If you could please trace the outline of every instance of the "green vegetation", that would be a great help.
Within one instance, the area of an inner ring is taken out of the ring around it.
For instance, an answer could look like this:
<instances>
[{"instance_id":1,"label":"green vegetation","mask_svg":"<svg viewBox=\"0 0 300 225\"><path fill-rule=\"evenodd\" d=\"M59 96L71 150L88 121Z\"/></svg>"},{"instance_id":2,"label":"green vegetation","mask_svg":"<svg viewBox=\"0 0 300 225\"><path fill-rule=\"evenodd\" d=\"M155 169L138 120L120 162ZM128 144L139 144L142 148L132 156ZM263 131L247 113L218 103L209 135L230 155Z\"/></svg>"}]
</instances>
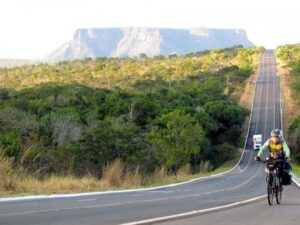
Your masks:
<instances>
[{"instance_id":1,"label":"green vegetation","mask_svg":"<svg viewBox=\"0 0 300 225\"><path fill-rule=\"evenodd\" d=\"M289 71L288 78L288 83L292 91L293 95L292 94L293 100L296 104L295 107L300 108L300 103L299 99L300 91L300 45L286 45L280 47L276 49L276 53L277 57L281 60L282 66ZM288 143L292 150L292 153L294 158L299 165L300 161L300 114L298 117L294 118L294 120L289 126L287 135L287 139Z\"/></svg>"},{"instance_id":2,"label":"green vegetation","mask_svg":"<svg viewBox=\"0 0 300 225\"><path fill-rule=\"evenodd\" d=\"M299 164L295 163L291 163L292 168L292 172L299 178L300 178L300 169Z\"/></svg>"},{"instance_id":3,"label":"green vegetation","mask_svg":"<svg viewBox=\"0 0 300 225\"><path fill-rule=\"evenodd\" d=\"M119 160L122 165L118 176L123 180L128 176L140 184L151 184L150 180L162 169L169 174L179 174L188 164L192 173L197 173L206 162L206 168L216 168L228 160L234 159L238 153L237 148L243 122L249 111L237 105L237 100L245 81L255 71L262 49L256 48L244 49L238 46L231 48L202 52L181 56L132 59L101 58L94 60L88 59L80 61L64 62L53 65L44 64L0 70L0 147L1 151L0 172L2 163L12 176L6 177L0 188L3 191L18 191L17 184L11 177L30 176L42 181L53 176L91 177L99 179L109 180L109 174L114 174L108 168ZM120 186L118 181L108 182L112 186Z\"/></svg>"}]
</instances>

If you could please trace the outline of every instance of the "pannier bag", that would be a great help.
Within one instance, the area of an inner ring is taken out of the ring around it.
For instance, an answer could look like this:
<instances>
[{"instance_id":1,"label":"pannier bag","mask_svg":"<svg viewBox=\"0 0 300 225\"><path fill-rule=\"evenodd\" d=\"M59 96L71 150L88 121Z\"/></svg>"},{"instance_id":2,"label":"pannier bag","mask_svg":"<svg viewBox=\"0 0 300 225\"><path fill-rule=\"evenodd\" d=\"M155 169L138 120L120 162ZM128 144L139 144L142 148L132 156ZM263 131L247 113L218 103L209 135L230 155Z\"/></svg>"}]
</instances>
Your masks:
<instances>
[{"instance_id":1,"label":"pannier bag","mask_svg":"<svg viewBox=\"0 0 300 225\"><path fill-rule=\"evenodd\" d=\"M291 176L288 171L284 170L283 173L283 180L282 181L283 185L291 185L292 181Z\"/></svg>"}]
</instances>

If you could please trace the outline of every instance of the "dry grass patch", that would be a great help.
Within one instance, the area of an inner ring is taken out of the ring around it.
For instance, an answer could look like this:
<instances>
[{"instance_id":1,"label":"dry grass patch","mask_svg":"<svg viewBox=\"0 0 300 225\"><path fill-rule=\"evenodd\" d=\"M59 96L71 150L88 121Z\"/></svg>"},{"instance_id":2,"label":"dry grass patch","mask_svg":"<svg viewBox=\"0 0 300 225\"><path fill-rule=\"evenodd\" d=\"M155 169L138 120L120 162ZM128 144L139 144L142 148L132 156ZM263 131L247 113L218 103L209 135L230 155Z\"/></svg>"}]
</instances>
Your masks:
<instances>
[{"instance_id":1,"label":"dry grass patch","mask_svg":"<svg viewBox=\"0 0 300 225\"><path fill-rule=\"evenodd\" d=\"M19 193L43 194L66 193L94 191L104 188L100 181L92 177L77 178L70 176L61 177L59 176L52 176L49 178L42 180L40 180L34 177L29 176L19 179L18 180L18 184L16 192Z\"/></svg>"},{"instance_id":2,"label":"dry grass patch","mask_svg":"<svg viewBox=\"0 0 300 225\"><path fill-rule=\"evenodd\" d=\"M138 167L133 171L132 171L125 166L123 162L119 159L117 159L112 163L105 166L103 170L103 173L101 181L105 186L112 187L131 187L138 186L142 185L142 178L139 172L139 167Z\"/></svg>"},{"instance_id":3,"label":"dry grass patch","mask_svg":"<svg viewBox=\"0 0 300 225\"><path fill-rule=\"evenodd\" d=\"M13 168L13 160L8 158L4 157L2 153L0 153L0 194L6 192L10 193L16 190L18 185L17 175Z\"/></svg>"},{"instance_id":4,"label":"dry grass patch","mask_svg":"<svg viewBox=\"0 0 300 225\"><path fill-rule=\"evenodd\" d=\"M199 167L199 172L206 173L212 171L213 167L211 163L209 162L211 161L206 160L208 161L201 162L200 166Z\"/></svg>"},{"instance_id":5,"label":"dry grass patch","mask_svg":"<svg viewBox=\"0 0 300 225\"><path fill-rule=\"evenodd\" d=\"M177 175L179 177L185 177L190 175L191 173L191 168L190 164L187 164L187 165L183 167L178 170Z\"/></svg>"},{"instance_id":6,"label":"dry grass patch","mask_svg":"<svg viewBox=\"0 0 300 225\"><path fill-rule=\"evenodd\" d=\"M139 173L139 169L132 171L125 167L123 163L119 160L114 161L112 164L107 165L103 171L103 176L101 180L94 177L86 177L80 178L69 175L70 176L58 176L54 175L42 180L30 175L20 174L15 174L12 168L10 160L3 157L0 160L0 170L1 174L0 189L0 196L8 196L25 195L40 194L73 193L101 191L146 187L163 185L186 181L192 179L210 175L217 173L223 172L231 168L236 163L237 159L228 162L216 170L212 171L212 167L209 161L203 162L199 167L199 172L195 174L191 174L191 165L186 165L177 172L177 175L169 174L164 167L157 168L155 172L147 177L142 177ZM5 186L11 182L13 184L13 188L5 188Z\"/></svg>"},{"instance_id":7,"label":"dry grass patch","mask_svg":"<svg viewBox=\"0 0 300 225\"><path fill-rule=\"evenodd\" d=\"M239 88L237 96L238 98L238 104L243 107L248 109L251 110L252 106L253 97L254 97L255 82L257 78L258 74L258 72L257 72L253 74L245 81L245 85Z\"/></svg>"},{"instance_id":8,"label":"dry grass patch","mask_svg":"<svg viewBox=\"0 0 300 225\"><path fill-rule=\"evenodd\" d=\"M166 171L165 167L158 167L153 174L153 175L145 177L144 176L143 185L150 185L163 183L170 179L170 176L167 175L167 169Z\"/></svg>"},{"instance_id":9,"label":"dry grass patch","mask_svg":"<svg viewBox=\"0 0 300 225\"><path fill-rule=\"evenodd\" d=\"M257 73L252 74L245 82L245 83L244 87L240 87L240 89L238 90L236 95L238 99L238 104L243 107L248 109L250 112L252 108L252 104L254 96L255 87L255 82L259 74L258 75L258 71L255 72ZM241 145L240 143L241 146L244 145L246 135L247 135L250 117L250 113L245 119L243 125L242 124Z\"/></svg>"}]
</instances>

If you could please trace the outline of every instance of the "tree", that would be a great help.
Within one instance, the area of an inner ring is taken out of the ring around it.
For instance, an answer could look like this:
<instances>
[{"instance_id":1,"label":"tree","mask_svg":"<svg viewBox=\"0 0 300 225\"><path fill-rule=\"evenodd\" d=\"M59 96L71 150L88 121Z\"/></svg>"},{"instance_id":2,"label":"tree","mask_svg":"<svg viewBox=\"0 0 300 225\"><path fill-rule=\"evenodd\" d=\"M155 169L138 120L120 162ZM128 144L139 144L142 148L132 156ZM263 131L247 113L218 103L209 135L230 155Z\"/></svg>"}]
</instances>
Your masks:
<instances>
[{"instance_id":1,"label":"tree","mask_svg":"<svg viewBox=\"0 0 300 225\"><path fill-rule=\"evenodd\" d=\"M158 113L159 109L159 106L157 100L154 98L155 96L149 93L149 94L139 96L134 99L134 102L133 107L136 112L135 113L135 122L140 126L145 126L149 119L153 119Z\"/></svg>"},{"instance_id":2,"label":"tree","mask_svg":"<svg viewBox=\"0 0 300 225\"><path fill-rule=\"evenodd\" d=\"M76 121L76 117L70 112L65 114L51 113L44 117L43 119L43 123L44 129L51 133L52 135L52 140L57 146L68 145L76 142L80 139L82 131L82 126Z\"/></svg>"},{"instance_id":3,"label":"tree","mask_svg":"<svg viewBox=\"0 0 300 225\"><path fill-rule=\"evenodd\" d=\"M204 133L203 129L197 122L197 120L190 115L184 113L181 109L177 109L167 114L163 114L158 120L158 125L152 128L148 135L149 140L155 152L157 158L167 169L172 170L176 173L178 169L182 166L186 165L190 160L192 155L199 154L201 149L201 145L204 139Z\"/></svg>"},{"instance_id":4,"label":"tree","mask_svg":"<svg viewBox=\"0 0 300 225\"><path fill-rule=\"evenodd\" d=\"M238 106L231 104L226 101L212 101L207 103L206 103L204 107L205 111L213 118L220 122L227 127L230 127L234 125L241 125L243 121L245 112Z\"/></svg>"},{"instance_id":5,"label":"tree","mask_svg":"<svg viewBox=\"0 0 300 225\"><path fill-rule=\"evenodd\" d=\"M232 159L236 156L237 152L237 148L232 145L231 145L227 143L223 143L223 144L218 145L214 147L212 157L212 161L215 166L220 166L222 163Z\"/></svg>"},{"instance_id":6,"label":"tree","mask_svg":"<svg viewBox=\"0 0 300 225\"><path fill-rule=\"evenodd\" d=\"M144 148L142 139L139 134L140 132L138 127L131 121L124 117L109 117L104 120L99 122L93 127L83 133L82 141L81 139L80 146L82 150L83 157L88 161L92 162L98 171L100 171L104 165L113 161L118 158L130 164L134 164L138 165L139 161L143 159L139 158L138 151Z\"/></svg>"},{"instance_id":7,"label":"tree","mask_svg":"<svg viewBox=\"0 0 300 225\"><path fill-rule=\"evenodd\" d=\"M220 82L221 81L215 80L209 80L205 81L198 91L198 99L201 104L204 104L209 101L219 100L224 99L224 91L225 85Z\"/></svg>"},{"instance_id":8,"label":"tree","mask_svg":"<svg viewBox=\"0 0 300 225\"><path fill-rule=\"evenodd\" d=\"M300 123L300 116L298 116L289 127L288 131L287 140L289 146L292 150L292 155L293 155L299 164L300 160Z\"/></svg>"}]
</instances>

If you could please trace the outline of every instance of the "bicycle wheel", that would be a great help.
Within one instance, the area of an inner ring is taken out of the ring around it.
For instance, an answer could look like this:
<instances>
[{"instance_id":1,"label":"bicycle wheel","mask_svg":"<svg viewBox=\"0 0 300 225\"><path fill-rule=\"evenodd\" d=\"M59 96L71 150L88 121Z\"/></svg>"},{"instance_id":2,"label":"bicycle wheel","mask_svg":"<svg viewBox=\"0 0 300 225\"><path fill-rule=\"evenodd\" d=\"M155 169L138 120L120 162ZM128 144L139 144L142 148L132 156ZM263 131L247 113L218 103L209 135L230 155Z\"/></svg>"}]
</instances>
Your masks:
<instances>
[{"instance_id":1,"label":"bicycle wheel","mask_svg":"<svg viewBox=\"0 0 300 225\"><path fill-rule=\"evenodd\" d=\"M271 205L273 204L274 192L274 188L273 183L274 185L273 179L273 175L274 174L270 173L268 179L268 186L267 190L268 196L268 204Z\"/></svg>"},{"instance_id":2,"label":"bicycle wheel","mask_svg":"<svg viewBox=\"0 0 300 225\"><path fill-rule=\"evenodd\" d=\"M282 183L281 183L279 178L277 176L277 180L278 182L276 186L276 200L277 204L280 204L282 199Z\"/></svg>"}]
</instances>

